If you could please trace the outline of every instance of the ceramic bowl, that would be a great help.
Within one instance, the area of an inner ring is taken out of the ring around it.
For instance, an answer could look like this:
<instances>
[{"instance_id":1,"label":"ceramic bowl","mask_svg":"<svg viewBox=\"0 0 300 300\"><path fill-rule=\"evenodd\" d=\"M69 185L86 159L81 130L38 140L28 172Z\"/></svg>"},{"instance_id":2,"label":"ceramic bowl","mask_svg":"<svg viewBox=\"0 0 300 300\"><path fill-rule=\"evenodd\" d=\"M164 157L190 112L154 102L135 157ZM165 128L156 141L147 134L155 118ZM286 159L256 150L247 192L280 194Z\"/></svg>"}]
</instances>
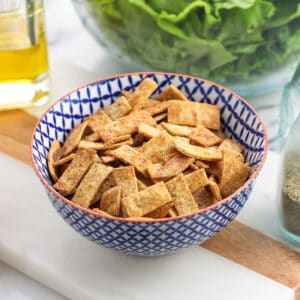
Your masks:
<instances>
[{"instance_id":1,"label":"ceramic bowl","mask_svg":"<svg viewBox=\"0 0 300 300\"><path fill-rule=\"evenodd\" d=\"M125 253L137 255L158 255L167 254L203 243L221 230L231 221L235 218L250 196L255 180L265 161L267 150L267 135L265 127L260 117L248 103L236 94L221 86L205 80L178 74L154 72L156 73L131 73L98 80L75 89L54 103L49 108L40 118L33 132L31 144L31 155L33 167L45 190L49 199L60 216L74 229L84 237L100 245ZM73 127L80 123L85 117L110 104L119 97L121 90L133 91L138 84L146 77L152 78L159 86L153 95L154 96L171 84L179 88L190 100L218 105L221 109L221 116L222 128L226 135L242 144L245 149L245 160L251 164L251 173L247 181L237 190L233 194L216 204L192 214L166 219L149 220L145 221L106 216L102 216L93 211L79 207L59 194L52 186L47 166L47 153L53 140L63 141Z\"/></svg>"}]
</instances>

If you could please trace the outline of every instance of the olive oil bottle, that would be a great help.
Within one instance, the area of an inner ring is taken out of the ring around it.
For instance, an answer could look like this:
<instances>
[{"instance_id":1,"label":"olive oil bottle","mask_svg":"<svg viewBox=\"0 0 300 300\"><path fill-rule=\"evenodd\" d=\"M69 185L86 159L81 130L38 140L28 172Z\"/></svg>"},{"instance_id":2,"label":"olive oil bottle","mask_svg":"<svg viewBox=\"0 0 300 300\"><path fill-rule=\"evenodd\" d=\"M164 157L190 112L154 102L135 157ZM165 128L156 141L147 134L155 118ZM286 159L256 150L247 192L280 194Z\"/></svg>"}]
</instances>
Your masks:
<instances>
[{"instance_id":1,"label":"olive oil bottle","mask_svg":"<svg viewBox=\"0 0 300 300\"><path fill-rule=\"evenodd\" d=\"M0 109L8 109L40 105L47 101L49 96L49 80L48 69L47 44L44 27L43 4L42 0L1 0L0 3Z\"/></svg>"}]
</instances>

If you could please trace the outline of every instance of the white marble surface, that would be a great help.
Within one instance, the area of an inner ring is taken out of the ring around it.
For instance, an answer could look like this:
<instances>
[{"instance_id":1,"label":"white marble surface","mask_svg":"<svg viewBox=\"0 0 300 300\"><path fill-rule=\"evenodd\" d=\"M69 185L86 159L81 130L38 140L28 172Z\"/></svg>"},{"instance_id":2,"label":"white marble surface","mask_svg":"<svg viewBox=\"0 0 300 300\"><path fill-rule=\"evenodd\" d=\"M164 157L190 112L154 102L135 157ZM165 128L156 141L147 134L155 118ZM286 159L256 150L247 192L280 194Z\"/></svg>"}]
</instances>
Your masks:
<instances>
[{"instance_id":1,"label":"white marble surface","mask_svg":"<svg viewBox=\"0 0 300 300\"><path fill-rule=\"evenodd\" d=\"M278 300L292 300L294 292L290 289L282 285L233 262L200 247L193 248L177 254L155 258L145 258L118 254L110 250L100 247L80 236L59 217L47 197L39 181L30 167L0 153L0 165L7 170L2 179L4 187L0 201L1 208L0 213L0 258L8 264L70 299L109 299L113 300L130 299L165 299L169 297L176 300L187 299L199 299L200 294L204 299L213 300L217 299L230 300L263 300L267 299ZM282 239L277 230L275 193L273 187L276 182L276 170L278 158L275 154L270 154L264 173L258 180L253 194L247 203L239 217L243 222L277 239ZM37 292L36 297L31 299L41 299L41 293ZM13 288L13 278L9 284ZM18 182L17 190L14 182ZM8 213L13 211L13 215Z\"/></svg>"},{"instance_id":2,"label":"white marble surface","mask_svg":"<svg viewBox=\"0 0 300 300\"><path fill-rule=\"evenodd\" d=\"M0 258L7 263L0 263L0 299L59 299L64 299L47 286L72 299L94 299L96 294L101 299L146 299L140 294L133 295L130 291L132 281L147 290L154 300L169 297L176 299L183 299L183 281L187 291L187 299L198 299L200 291L207 299L251 299L292 299L292 291L272 281L203 249L192 249L177 256L156 260L163 263L162 276L168 279L173 288L169 289L167 285L162 287L160 296L154 293L160 285L160 277L151 277L152 260L144 260L113 254L107 250L98 248L77 235L59 219L50 205L31 169L12 159L0 154L0 166L9 170L1 179L1 187L4 191L0 199ZM104 76L125 72L124 68L114 61L107 51L101 48L85 30L77 17L69 0L45 0L47 32L49 43L49 55L52 84L52 101L79 85ZM274 188L272 196L264 190L255 190L251 200L239 216L242 221L280 240L277 222ZM278 112L272 103L279 103L280 92L262 97L256 97L250 100L261 112L268 125L276 121ZM187 268L202 270L206 273L197 273L195 278L188 272L174 276L180 263L185 264ZM45 108L45 106L38 109L32 109L28 111L38 116ZM90 273L88 267L99 267L99 272ZM20 186L16 189L12 182L17 176ZM8 264L35 279L34 280L11 268ZM271 136L276 135L274 127L269 126ZM75 247L75 256L69 256L70 249ZM114 284L123 288L117 290L109 287ZM40 221L41 226L35 226L36 220ZM92 289L86 290L91 287L99 287L99 290ZM136 275L131 272L132 268L138 272ZM138 276L148 269L145 276ZM232 280L237 280L239 284L234 284ZM270 182L271 186L275 185L274 180ZM7 213L14 210L14 215ZM101 273L102 267L106 274Z\"/></svg>"}]
</instances>

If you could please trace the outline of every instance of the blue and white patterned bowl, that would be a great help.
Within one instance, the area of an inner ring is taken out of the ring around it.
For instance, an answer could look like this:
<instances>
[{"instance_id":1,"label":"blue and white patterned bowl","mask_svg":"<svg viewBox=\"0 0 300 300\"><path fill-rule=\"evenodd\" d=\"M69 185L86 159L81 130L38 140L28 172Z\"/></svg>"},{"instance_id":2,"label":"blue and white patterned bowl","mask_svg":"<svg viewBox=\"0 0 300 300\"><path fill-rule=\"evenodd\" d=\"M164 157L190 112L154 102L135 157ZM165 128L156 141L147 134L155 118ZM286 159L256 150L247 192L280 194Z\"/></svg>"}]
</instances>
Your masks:
<instances>
[{"instance_id":1,"label":"blue and white patterned bowl","mask_svg":"<svg viewBox=\"0 0 300 300\"><path fill-rule=\"evenodd\" d=\"M202 243L224 228L236 216L247 200L252 190L254 182L264 163L267 152L267 133L261 119L252 107L237 95L223 87L208 81L188 76L166 73L133 73L101 79L76 89L54 103L40 118L33 133L31 144L31 154L34 170L42 183L52 204L63 219L84 237L100 245L125 253L140 255L158 255L167 254ZM174 218L143 221L131 219L124 219L116 217L102 216L90 210L79 207L53 189L47 166L47 153L53 140L63 141L73 127L80 123L85 117L110 104L119 96L121 90L133 91L138 84L146 77L150 77L160 85L154 95L159 93L166 87L171 84L175 85L193 101L215 104L221 108L222 127L227 136L237 141L244 146L246 161L251 164L251 176L235 193L218 203L195 213Z\"/></svg>"}]
</instances>

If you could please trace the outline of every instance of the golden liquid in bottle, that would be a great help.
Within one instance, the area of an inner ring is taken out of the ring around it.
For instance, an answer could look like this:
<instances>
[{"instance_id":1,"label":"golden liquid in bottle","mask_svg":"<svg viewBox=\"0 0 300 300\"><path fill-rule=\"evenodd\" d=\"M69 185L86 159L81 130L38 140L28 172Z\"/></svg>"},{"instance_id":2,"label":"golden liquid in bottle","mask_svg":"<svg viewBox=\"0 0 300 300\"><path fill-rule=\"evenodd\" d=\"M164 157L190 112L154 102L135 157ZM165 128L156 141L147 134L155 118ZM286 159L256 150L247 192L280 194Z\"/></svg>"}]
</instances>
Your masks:
<instances>
[{"instance_id":1,"label":"golden liquid in bottle","mask_svg":"<svg viewBox=\"0 0 300 300\"><path fill-rule=\"evenodd\" d=\"M38 102L44 97L43 103L48 95L48 73L47 44L43 24L42 11L29 20L21 15L10 14L6 16L0 16L0 105L0 109L6 109L10 108L31 106Z\"/></svg>"}]
</instances>

